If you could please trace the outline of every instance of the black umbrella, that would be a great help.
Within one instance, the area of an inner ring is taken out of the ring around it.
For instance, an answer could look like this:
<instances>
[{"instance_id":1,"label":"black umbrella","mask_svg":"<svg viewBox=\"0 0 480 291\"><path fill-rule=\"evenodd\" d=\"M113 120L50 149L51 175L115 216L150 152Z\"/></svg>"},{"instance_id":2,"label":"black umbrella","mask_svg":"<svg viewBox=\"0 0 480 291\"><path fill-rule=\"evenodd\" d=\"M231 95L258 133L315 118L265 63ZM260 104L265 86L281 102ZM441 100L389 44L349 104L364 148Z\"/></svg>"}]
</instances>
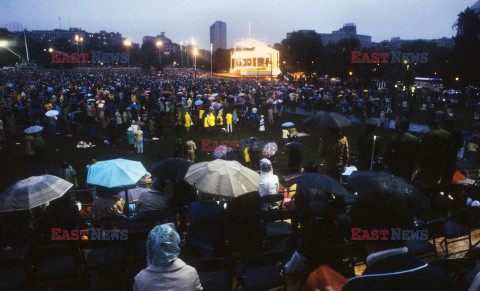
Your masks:
<instances>
[{"instance_id":1,"label":"black umbrella","mask_svg":"<svg viewBox=\"0 0 480 291\"><path fill-rule=\"evenodd\" d=\"M189 168L193 163L185 159L181 158L167 158L155 164L151 167L150 172L151 173L161 180L168 180L172 182L175 182L183 180Z\"/></svg>"},{"instance_id":2,"label":"black umbrella","mask_svg":"<svg viewBox=\"0 0 480 291\"><path fill-rule=\"evenodd\" d=\"M295 173L297 174L292 174L285 177L284 178L285 181L295 183L301 188L310 190L305 193L308 194L313 194L320 191L310 191L313 190L318 190L336 195L340 195L350 197L354 196L346 189L336 180L326 175L318 173Z\"/></svg>"},{"instance_id":3,"label":"black umbrella","mask_svg":"<svg viewBox=\"0 0 480 291\"><path fill-rule=\"evenodd\" d=\"M355 171L346 179L346 183L356 191L360 195L373 190L378 190L385 191L399 198L400 200L405 202L407 207L412 210L413 214L417 215L424 214L429 208L430 202L428 197L413 185L403 178L391 175L386 172Z\"/></svg>"},{"instance_id":4,"label":"black umbrella","mask_svg":"<svg viewBox=\"0 0 480 291\"><path fill-rule=\"evenodd\" d=\"M336 113L327 113L325 114L324 114L312 116L306 119L303 123L305 125L314 127L329 128L339 128L346 127L350 126L351 122L348 119L341 115Z\"/></svg>"},{"instance_id":5,"label":"black umbrella","mask_svg":"<svg viewBox=\"0 0 480 291\"><path fill-rule=\"evenodd\" d=\"M299 142L292 142L288 143L284 146L288 149L297 149L303 147L303 144Z\"/></svg>"}]
</instances>

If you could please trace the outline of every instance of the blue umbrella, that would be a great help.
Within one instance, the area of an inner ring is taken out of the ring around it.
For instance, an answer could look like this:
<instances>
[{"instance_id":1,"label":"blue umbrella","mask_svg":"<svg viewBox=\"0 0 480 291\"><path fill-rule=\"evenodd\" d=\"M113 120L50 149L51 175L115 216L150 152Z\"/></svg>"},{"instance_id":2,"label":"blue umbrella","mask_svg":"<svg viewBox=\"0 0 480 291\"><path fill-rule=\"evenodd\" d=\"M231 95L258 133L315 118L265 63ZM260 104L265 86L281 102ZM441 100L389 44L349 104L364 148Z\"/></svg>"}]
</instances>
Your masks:
<instances>
[{"instance_id":1,"label":"blue umbrella","mask_svg":"<svg viewBox=\"0 0 480 291\"><path fill-rule=\"evenodd\" d=\"M141 162L122 159L113 159L115 160L100 161L91 166L88 171L87 180L88 184L96 185L111 188L133 185L137 183L147 172L147 171Z\"/></svg>"},{"instance_id":2,"label":"blue umbrella","mask_svg":"<svg viewBox=\"0 0 480 291\"><path fill-rule=\"evenodd\" d=\"M52 92L53 90L53 88L52 87L48 87L47 90L47 92Z\"/></svg>"},{"instance_id":3,"label":"blue umbrella","mask_svg":"<svg viewBox=\"0 0 480 291\"><path fill-rule=\"evenodd\" d=\"M282 126L282 127L287 128L295 126L294 125L294 123L292 122L285 122L287 123L283 123Z\"/></svg>"},{"instance_id":4,"label":"blue umbrella","mask_svg":"<svg viewBox=\"0 0 480 291\"><path fill-rule=\"evenodd\" d=\"M195 101L195 105L198 105L196 106L201 105L203 104L203 101L200 100L196 100L198 101Z\"/></svg>"},{"instance_id":5,"label":"blue umbrella","mask_svg":"<svg viewBox=\"0 0 480 291\"><path fill-rule=\"evenodd\" d=\"M29 127L30 128L25 129L24 133L27 134L33 134L35 133L40 132L44 129L43 128L42 126L33 126Z\"/></svg>"}]
</instances>

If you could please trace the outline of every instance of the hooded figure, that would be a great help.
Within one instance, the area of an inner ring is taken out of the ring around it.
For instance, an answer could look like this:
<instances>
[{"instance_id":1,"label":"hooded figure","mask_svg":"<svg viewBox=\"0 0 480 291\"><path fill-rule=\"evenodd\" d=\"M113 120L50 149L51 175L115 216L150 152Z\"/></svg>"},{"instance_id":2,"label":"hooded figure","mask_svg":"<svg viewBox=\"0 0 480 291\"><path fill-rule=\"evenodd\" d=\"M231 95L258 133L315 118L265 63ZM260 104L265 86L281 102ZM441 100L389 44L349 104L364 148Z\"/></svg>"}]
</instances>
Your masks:
<instances>
[{"instance_id":1,"label":"hooded figure","mask_svg":"<svg viewBox=\"0 0 480 291\"><path fill-rule=\"evenodd\" d=\"M194 268L189 266L178 257L180 253L180 244L181 240L179 234L168 224L163 224L157 226L151 230L148 236L146 244L147 260L147 268L139 272L134 280L133 290L202 290L198 274Z\"/></svg>"},{"instance_id":2,"label":"hooded figure","mask_svg":"<svg viewBox=\"0 0 480 291\"><path fill-rule=\"evenodd\" d=\"M262 115L260 116L259 131L261 132L265 131L265 125L264 116Z\"/></svg>"},{"instance_id":3,"label":"hooded figure","mask_svg":"<svg viewBox=\"0 0 480 291\"><path fill-rule=\"evenodd\" d=\"M278 176L274 175L272 165L270 160L265 158L260 161L260 175L259 194L261 197L269 195L273 195L278 194L279 190L279 181ZM268 204L262 204L262 209L267 210L269 206Z\"/></svg>"},{"instance_id":4,"label":"hooded figure","mask_svg":"<svg viewBox=\"0 0 480 291\"><path fill-rule=\"evenodd\" d=\"M259 193L261 197L268 195L278 194L279 188L279 181L278 176L274 175L271 161L265 158L260 161L260 176Z\"/></svg>"}]
</instances>

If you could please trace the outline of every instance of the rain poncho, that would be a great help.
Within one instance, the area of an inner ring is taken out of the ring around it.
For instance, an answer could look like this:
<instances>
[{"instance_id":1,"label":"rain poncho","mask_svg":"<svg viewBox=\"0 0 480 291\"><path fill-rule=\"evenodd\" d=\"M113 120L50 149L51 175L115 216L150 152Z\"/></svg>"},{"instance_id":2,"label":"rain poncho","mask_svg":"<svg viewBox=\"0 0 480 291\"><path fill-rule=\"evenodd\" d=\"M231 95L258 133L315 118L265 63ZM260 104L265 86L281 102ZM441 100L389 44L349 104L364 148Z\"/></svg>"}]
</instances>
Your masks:
<instances>
[{"instance_id":1,"label":"rain poncho","mask_svg":"<svg viewBox=\"0 0 480 291\"><path fill-rule=\"evenodd\" d=\"M279 188L279 181L278 176L274 175L272 165L270 160L266 159L262 159L260 162L260 177L259 192L260 196L262 196L278 194Z\"/></svg>"},{"instance_id":2,"label":"rain poncho","mask_svg":"<svg viewBox=\"0 0 480 291\"><path fill-rule=\"evenodd\" d=\"M177 259L180 253L180 244L181 240L179 235L174 228L173 228L168 224L163 224L157 226L151 230L148 236L146 244L148 266L163 267L168 265Z\"/></svg>"}]
</instances>

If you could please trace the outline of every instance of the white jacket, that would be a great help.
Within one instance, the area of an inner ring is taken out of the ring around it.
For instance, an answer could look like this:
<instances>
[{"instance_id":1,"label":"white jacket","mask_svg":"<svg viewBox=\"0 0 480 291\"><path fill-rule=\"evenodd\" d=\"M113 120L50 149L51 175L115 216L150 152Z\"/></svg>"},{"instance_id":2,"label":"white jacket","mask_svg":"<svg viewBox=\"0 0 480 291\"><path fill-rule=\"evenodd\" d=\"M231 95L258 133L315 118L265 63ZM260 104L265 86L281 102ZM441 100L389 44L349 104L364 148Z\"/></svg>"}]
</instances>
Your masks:
<instances>
[{"instance_id":1,"label":"white jacket","mask_svg":"<svg viewBox=\"0 0 480 291\"><path fill-rule=\"evenodd\" d=\"M278 194L279 188L279 181L278 176L274 175L271 162L267 159L262 159L260 162L260 176L259 193L261 197L268 195Z\"/></svg>"}]
</instances>

